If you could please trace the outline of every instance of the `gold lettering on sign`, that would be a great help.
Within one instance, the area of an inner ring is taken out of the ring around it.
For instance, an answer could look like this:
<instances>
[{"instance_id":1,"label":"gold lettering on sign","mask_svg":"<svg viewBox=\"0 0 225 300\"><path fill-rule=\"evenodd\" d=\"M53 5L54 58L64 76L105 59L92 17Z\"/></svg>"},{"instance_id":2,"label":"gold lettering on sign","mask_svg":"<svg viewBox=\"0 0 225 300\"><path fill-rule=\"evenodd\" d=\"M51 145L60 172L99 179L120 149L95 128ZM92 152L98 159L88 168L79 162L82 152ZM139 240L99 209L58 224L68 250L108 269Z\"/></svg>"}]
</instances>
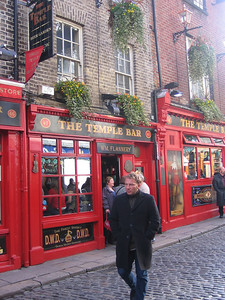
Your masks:
<instances>
[{"instance_id":1,"label":"gold lettering on sign","mask_svg":"<svg viewBox=\"0 0 225 300\"><path fill-rule=\"evenodd\" d=\"M84 229L79 229L75 232L77 232L77 239L85 238L90 236L88 228L82 228Z\"/></svg>"},{"instance_id":2,"label":"gold lettering on sign","mask_svg":"<svg viewBox=\"0 0 225 300\"><path fill-rule=\"evenodd\" d=\"M131 129L127 128L126 131L126 135L128 136L137 137L141 137L141 131L137 129Z\"/></svg>"},{"instance_id":3,"label":"gold lettering on sign","mask_svg":"<svg viewBox=\"0 0 225 300\"><path fill-rule=\"evenodd\" d=\"M60 243L59 234L52 234L48 235L45 235L45 245L50 245Z\"/></svg>"},{"instance_id":4,"label":"gold lettering on sign","mask_svg":"<svg viewBox=\"0 0 225 300\"><path fill-rule=\"evenodd\" d=\"M2 108L2 106L0 106L0 113L3 113Z\"/></svg>"},{"instance_id":5,"label":"gold lettering on sign","mask_svg":"<svg viewBox=\"0 0 225 300\"><path fill-rule=\"evenodd\" d=\"M85 127L87 127L87 131L91 133L91 132L95 133L102 134L102 133L112 135L123 135L123 131L121 127L116 127L104 125L92 124L85 124Z\"/></svg>"},{"instance_id":6,"label":"gold lettering on sign","mask_svg":"<svg viewBox=\"0 0 225 300\"><path fill-rule=\"evenodd\" d=\"M190 120L182 119L181 117L180 121L181 120L182 127L191 128L195 128L195 124L194 121Z\"/></svg>"},{"instance_id":7,"label":"gold lettering on sign","mask_svg":"<svg viewBox=\"0 0 225 300\"><path fill-rule=\"evenodd\" d=\"M66 121L59 120L58 122L60 125L60 129L65 130L65 129L71 131L82 131L81 123L70 122Z\"/></svg>"}]
</instances>

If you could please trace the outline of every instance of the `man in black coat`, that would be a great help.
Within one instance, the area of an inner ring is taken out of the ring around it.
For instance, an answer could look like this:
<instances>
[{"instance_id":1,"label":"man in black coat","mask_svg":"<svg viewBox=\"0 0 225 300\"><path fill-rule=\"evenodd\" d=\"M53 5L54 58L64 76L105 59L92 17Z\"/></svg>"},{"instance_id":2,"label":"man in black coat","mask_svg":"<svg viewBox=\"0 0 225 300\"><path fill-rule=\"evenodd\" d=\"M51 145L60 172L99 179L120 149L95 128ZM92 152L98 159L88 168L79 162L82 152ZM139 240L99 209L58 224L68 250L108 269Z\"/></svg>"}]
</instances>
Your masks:
<instances>
[{"instance_id":1,"label":"man in black coat","mask_svg":"<svg viewBox=\"0 0 225 300\"><path fill-rule=\"evenodd\" d=\"M213 183L214 188L217 193L217 205L219 208L220 219L221 218L223 218L223 207L225 204L225 169L224 167L220 167L219 172L216 172L214 175L212 184Z\"/></svg>"},{"instance_id":2,"label":"man in black coat","mask_svg":"<svg viewBox=\"0 0 225 300\"><path fill-rule=\"evenodd\" d=\"M110 223L112 232L117 241L116 250L116 262L119 274L131 289L130 299L143 300L147 289L148 276L147 271L150 268L152 255L152 241L159 227L160 219L157 207L153 196L143 193L139 190L140 180L139 175L132 171L130 174L126 176L125 183L126 193L123 194L116 197L114 201L110 217ZM132 271L132 265L135 260L136 272L136 278Z\"/></svg>"}]
</instances>

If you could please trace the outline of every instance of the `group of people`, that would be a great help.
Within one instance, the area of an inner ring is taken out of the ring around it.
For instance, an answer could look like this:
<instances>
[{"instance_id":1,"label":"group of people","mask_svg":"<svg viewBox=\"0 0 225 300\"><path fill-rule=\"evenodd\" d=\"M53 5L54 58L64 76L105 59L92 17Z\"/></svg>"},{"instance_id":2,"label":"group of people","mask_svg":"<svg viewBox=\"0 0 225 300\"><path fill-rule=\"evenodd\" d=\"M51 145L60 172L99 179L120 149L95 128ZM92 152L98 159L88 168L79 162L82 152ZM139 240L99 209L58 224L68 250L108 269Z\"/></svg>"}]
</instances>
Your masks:
<instances>
[{"instance_id":1,"label":"group of people","mask_svg":"<svg viewBox=\"0 0 225 300\"><path fill-rule=\"evenodd\" d=\"M112 177L106 177L106 186L103 190L103 210L105 215L109 213L109 219L113 238L116 240L116 261L118 272L122 279L127 283L131 290L130 295L130 299L136 300L140 300L144 299L147 290L148 276L147 270L150 268L152 255L152 242L160 224L160 217L154 198L150 193L150 189L146 183L143 174L139 172L132 172L121 178L119 186L114 188L114 181ZM132 266L135 261L136 273L136 277L132 271Z\"/></svg>"},{"instance_id":2,"label":"group of people","mask_svg":"<svg viewBox=\"0 0 225 300\"><path fill-rule=\"evenodd\" d=\"M213 179L212 183L215 190L217 194L217 205L219 208L219 217L222 218L223 218L223 213L224 215L223 208L224 204L225 206L225 169L224 167L220 167L219 171L215 173Z\"/></svg>"}]
</instances>

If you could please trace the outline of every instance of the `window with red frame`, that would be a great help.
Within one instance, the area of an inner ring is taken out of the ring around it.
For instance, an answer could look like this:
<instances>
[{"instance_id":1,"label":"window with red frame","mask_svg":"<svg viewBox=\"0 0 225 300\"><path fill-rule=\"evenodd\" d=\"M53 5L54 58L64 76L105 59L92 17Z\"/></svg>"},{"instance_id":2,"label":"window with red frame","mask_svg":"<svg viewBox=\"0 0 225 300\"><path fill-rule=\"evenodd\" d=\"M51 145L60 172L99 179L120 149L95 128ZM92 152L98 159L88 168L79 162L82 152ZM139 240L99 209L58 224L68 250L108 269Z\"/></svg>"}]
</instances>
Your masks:
<instances>
[{"instance_id":1,"label":"window with red frame","mask_svg":"<svg viewBox=\"0 0 225 300\"><path fill-rule=\"evenodd\" d=\"M88 212L93 210L92 190L91 151L91 143L88 141L83 141L62 139L44 138L42 140L42 157L41 161L42 167L42 198L43 216L48 217L48 216L70 214Z\"/></svg>"}]
</instances>

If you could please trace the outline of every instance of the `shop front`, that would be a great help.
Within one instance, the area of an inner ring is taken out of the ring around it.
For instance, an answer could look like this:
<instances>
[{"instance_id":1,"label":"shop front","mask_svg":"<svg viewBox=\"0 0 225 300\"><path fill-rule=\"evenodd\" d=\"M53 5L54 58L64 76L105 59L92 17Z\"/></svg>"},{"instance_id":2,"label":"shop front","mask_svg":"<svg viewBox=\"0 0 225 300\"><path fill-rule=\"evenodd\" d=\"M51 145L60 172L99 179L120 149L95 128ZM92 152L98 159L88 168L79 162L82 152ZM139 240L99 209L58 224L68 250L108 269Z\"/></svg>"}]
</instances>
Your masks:
<instances>
[{"instance_id":1,"label":"shop front","mask_svg":"<svg viewBox=\"0 0 225 300\"><path fill-rule=\"evenodd\" d=\"M34 105L30 105L28 112L28 141L29 157L28 162L29 184L30 264L34 265L48 260L106 247L103 232L102 199L102 190L107 176L113 176L116 186L119 182L119 178L135 169L143 171L152 189L152 193L155 193L155 185L150 176L154 170L154 161L152 135L152 129L145 127L136 127L125 125L124 119L97 115L92 116L79 122L69 117L67 110Z\"/></svg>"},{"instance_id":2,"label":"shop front","mask_svg":"<svg viewBox=\"0 0 225 300\"><path fill-rule=\"evenodd\" d=\"M161 199L161 214L163 231L196 222L219 215L216 203L216 195L212 185L212 179L214 174L224 164L225 146L224 136L225 130L225 123L206 123L201 114L175 106L170 105L170 98L167 92L165 97L158 99L158 107L161 117L158 130L164 134L160 142L160 189L161 193L168 196Z\"/></svg>"},{"instance_id":3,"label":"shop front","mask_svg":"<svg viewBox=\"0 0 225 300\"><path fill-rule=\"evenodd\" d=\"M4 80L0 79L0 272L8 271L14 269L18 269L23 265L27 266L29 262L28 255L28 243L27 236L28 228L27 205L27 191L26 168L26 158L25 149L26 145L25 128L25 103L22 99L22 88L24 88L24 84L12 81Z\"/></svg>"}]
</instances>

